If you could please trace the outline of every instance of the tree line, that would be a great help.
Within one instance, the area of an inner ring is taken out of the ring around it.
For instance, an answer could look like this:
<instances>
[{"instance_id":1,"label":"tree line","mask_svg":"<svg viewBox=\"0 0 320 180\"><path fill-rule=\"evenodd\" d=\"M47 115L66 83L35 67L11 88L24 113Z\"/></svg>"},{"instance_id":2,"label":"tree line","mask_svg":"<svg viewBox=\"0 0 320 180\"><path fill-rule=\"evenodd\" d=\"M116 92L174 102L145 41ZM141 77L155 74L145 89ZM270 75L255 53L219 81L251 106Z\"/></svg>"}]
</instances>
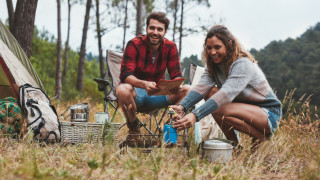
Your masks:
<instances>
[{"instance_id":1,"label":"tree line","mask_svg":"<svg viewBox=\"0 0 320 180\"><path fill-rule=\"evenodd\" d=\"M144 33L145 21L147 14L153 11L157 5L165 3L167 14L173 18L173 27L169 29L172 33L172 39L177 42L180 55L182 50L182 39L188 34L207 30L203 25L193 29L186 27L185 20L187 9L191 8L195 5L202 5L206 7L210 7L209 0L168 0L161 2L153 0L135 0L131 1L127 0L85 0L85 10L83 29L80 47L76 80L76 86L77 91L82 92L84 87L84 78L86 73L86 45L87 33L90 25L89 21L93 21L94 27L90 27L95 29L97 40L99 56L99 64L100 76L102 79L105 75L105 66L103 54L105 51L102 46L102 40L103 35L116 28L123 27L123 41L121 49L123 51L127 40L126 37L127 31L130 27L131 17L135 17L135 35ZM55 68L55 98L60 100L63 91L69 91L65 88L61 88L66 84L61 80L66 78L70 70L69 66L69 47L71 14L72 6L76 4L84 4L83 0L65 0L67 1L56 0L57 8L57 32ZM38 0L18 0L14 10L12 0L6 0L8 12L9 29L16 38L29 58L32 56L33 35L39 32L34 33L34 23L36 16L36 12ZM61 5L67 5L68 9L68 27L61 27ZM67 35L63 48L61 33L62 29L67 30ZM95 18L90 17L91 9L95 10ZM103 26L100 19L107 19L107 23ZM101 12L100 10L102 5L108 10ZM179 35L178 41L175 35Z\"/></svg>"},{"instance_id":2,"label":"tree line","mask_svg":"<svg viewBox=\"0 0 320 180\"><path fill-rule=\"evenodd\" d=\"M287 90L292 90L296 89L294 96L295 99L300 99L303 95L310 96L311 94L311 99L310 103L317 106L320 106L320 83L319 79L320 75L320 22L313 27L311 27L299 37L295 39L289 38L284 41L272 41L264 48L260 50L252 49L250 52L254 55L267 77L272 88L275 88L277 94L280 98L284 97Z\"/></svg>"}]
</instances>

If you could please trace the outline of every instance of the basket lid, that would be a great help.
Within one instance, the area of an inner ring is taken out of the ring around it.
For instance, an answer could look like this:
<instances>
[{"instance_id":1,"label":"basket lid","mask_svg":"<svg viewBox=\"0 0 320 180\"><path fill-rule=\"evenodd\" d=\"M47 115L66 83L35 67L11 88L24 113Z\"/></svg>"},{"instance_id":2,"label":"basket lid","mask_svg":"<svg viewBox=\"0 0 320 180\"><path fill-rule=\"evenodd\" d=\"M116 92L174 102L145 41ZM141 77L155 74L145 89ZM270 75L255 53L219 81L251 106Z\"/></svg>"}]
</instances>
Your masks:
<instances>
[{"instance_id":1,"label":"basket lid","mask_svg":"<svg viewBox=\"0 0 320 180\"><path fill-rule=\"evenodd\" d=\"M234 147L231 144L227 143L217 140L206 140L208 141L204 141L202 148L207 149L231 149Z\"/></svg>"}]
</instances>

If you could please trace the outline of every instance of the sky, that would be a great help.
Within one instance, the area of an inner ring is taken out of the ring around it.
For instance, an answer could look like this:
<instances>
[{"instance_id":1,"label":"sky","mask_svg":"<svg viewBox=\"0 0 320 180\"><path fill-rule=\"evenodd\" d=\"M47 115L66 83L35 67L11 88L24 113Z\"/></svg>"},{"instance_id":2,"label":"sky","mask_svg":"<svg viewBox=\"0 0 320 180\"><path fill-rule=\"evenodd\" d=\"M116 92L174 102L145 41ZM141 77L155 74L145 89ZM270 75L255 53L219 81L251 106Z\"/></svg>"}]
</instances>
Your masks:
<instances>
[{"instance_id":1,"label":"sky","mask_svg":"<svg viewBox=\"0 0 320 180\"><path fill-rule=\"evenodd\" d=\"M185 17L184 22L187 27L196 27L204 24L208 28L216 24L222 24L226 26L249 51L252 48L259 49L263 48L272 41L285 40L288 38L297 38L308 29L320 21L320 0L210 0L211 6L210 8L200 5L193 5L185 7ZM56 36L57 30L56 0L38 0L35 23L40 30L45 29ZM71 26L70 45L74 50L79 49L81 42L83 24L85 9L85 5L76 5L72 7L71 16ZM188 57L194 54L200 57L206 32L197 33L189 35L183 38L181 58ZM122 45L123 35L122 28L117 28L104 35L103 40L103 50L110 49L115 50L116 45ZM91 52L95 55L98 55L98 50L95 28L91 21L87 42L87 53ZM62 2L62 40L65 41L67 34L67 8L66 1ZM3 23L8 17L6 2L5 0L0 0L0 19ZM131 17L132 25L126 36L126 41L134 37L134 17ZM164 1L157 1L154 11L165 11ZM172 33L167 33L165 38L172 39ZM90 16L94 16L94 11L92 8ZM17 0L13 0L14 6ZM172 18L170 26L173 24Z\"/></svg>"}]
</instances>

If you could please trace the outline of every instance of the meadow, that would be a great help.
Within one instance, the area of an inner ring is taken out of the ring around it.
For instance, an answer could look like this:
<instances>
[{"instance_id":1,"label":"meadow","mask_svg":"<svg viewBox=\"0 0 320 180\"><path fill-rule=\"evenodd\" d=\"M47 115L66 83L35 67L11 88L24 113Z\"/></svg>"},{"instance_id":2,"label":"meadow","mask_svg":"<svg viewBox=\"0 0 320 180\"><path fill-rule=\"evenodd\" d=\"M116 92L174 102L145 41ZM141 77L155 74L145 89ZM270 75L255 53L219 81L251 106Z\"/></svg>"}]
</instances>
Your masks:
<instances>
[{"instance_id":1,"label":"meadow","mask_svg":"<svg viewBox=\"0 0 320 180\"><path fill-rule=\"evenodd\" d=\"M100 143L89 143L72 145L58 144L41 144L32 141L32 138L28 135L21 139L0 138L0 179L320 179L319 124L319 118L315 113L317 108L309 105L310 97L303 96L298 102L291 99L293 92L290 92L283 101L283 107L285 112L278 129L272 138L259 146L255 152L251 151L251 138L241 133L241 145L244 149L234 148L232 159L226 163L211 163L201 157L201 156L191 139L189 152L184 148L155 148L149 153L145 153L142 148L128 148L121 152L115 143L107 141L104 146ZM91 102L90 107L91 116L103 109L102 104ZM60 113L70 105L78 102L56 104L57 109ZM125 137L126 132L123 130L118 133L121 140ZM123 122L123 118L116 117L115 121ZM192 140L192 132L190 135Z\"/></svg>"}]
</instances>

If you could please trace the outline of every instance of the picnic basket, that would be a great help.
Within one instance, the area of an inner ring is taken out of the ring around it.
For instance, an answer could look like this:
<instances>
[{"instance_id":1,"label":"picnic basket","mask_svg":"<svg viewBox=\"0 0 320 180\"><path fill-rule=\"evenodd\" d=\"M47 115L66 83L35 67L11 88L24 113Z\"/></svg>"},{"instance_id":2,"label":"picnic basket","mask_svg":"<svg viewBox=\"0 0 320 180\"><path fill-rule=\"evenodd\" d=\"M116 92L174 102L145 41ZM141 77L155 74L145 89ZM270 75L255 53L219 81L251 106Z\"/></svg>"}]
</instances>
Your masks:
<instances>
[{"instance_id":1,"label":"picnic basket","mask_svg":"<svg viewBox=\"0 0 320 180\"><path fill-rule=\"evenodd\" d=\"M102 123L81 122L80 122L61 121L61 139L62 143L70 143L74 144L79 143L90 143L101 142L102 140L102 136L104 124ZM114 130L113 140L116 144L118 141L118 131L120 127L120 123L111 123L110 125L110 129Z\"/></svg>"}]
</instances>

